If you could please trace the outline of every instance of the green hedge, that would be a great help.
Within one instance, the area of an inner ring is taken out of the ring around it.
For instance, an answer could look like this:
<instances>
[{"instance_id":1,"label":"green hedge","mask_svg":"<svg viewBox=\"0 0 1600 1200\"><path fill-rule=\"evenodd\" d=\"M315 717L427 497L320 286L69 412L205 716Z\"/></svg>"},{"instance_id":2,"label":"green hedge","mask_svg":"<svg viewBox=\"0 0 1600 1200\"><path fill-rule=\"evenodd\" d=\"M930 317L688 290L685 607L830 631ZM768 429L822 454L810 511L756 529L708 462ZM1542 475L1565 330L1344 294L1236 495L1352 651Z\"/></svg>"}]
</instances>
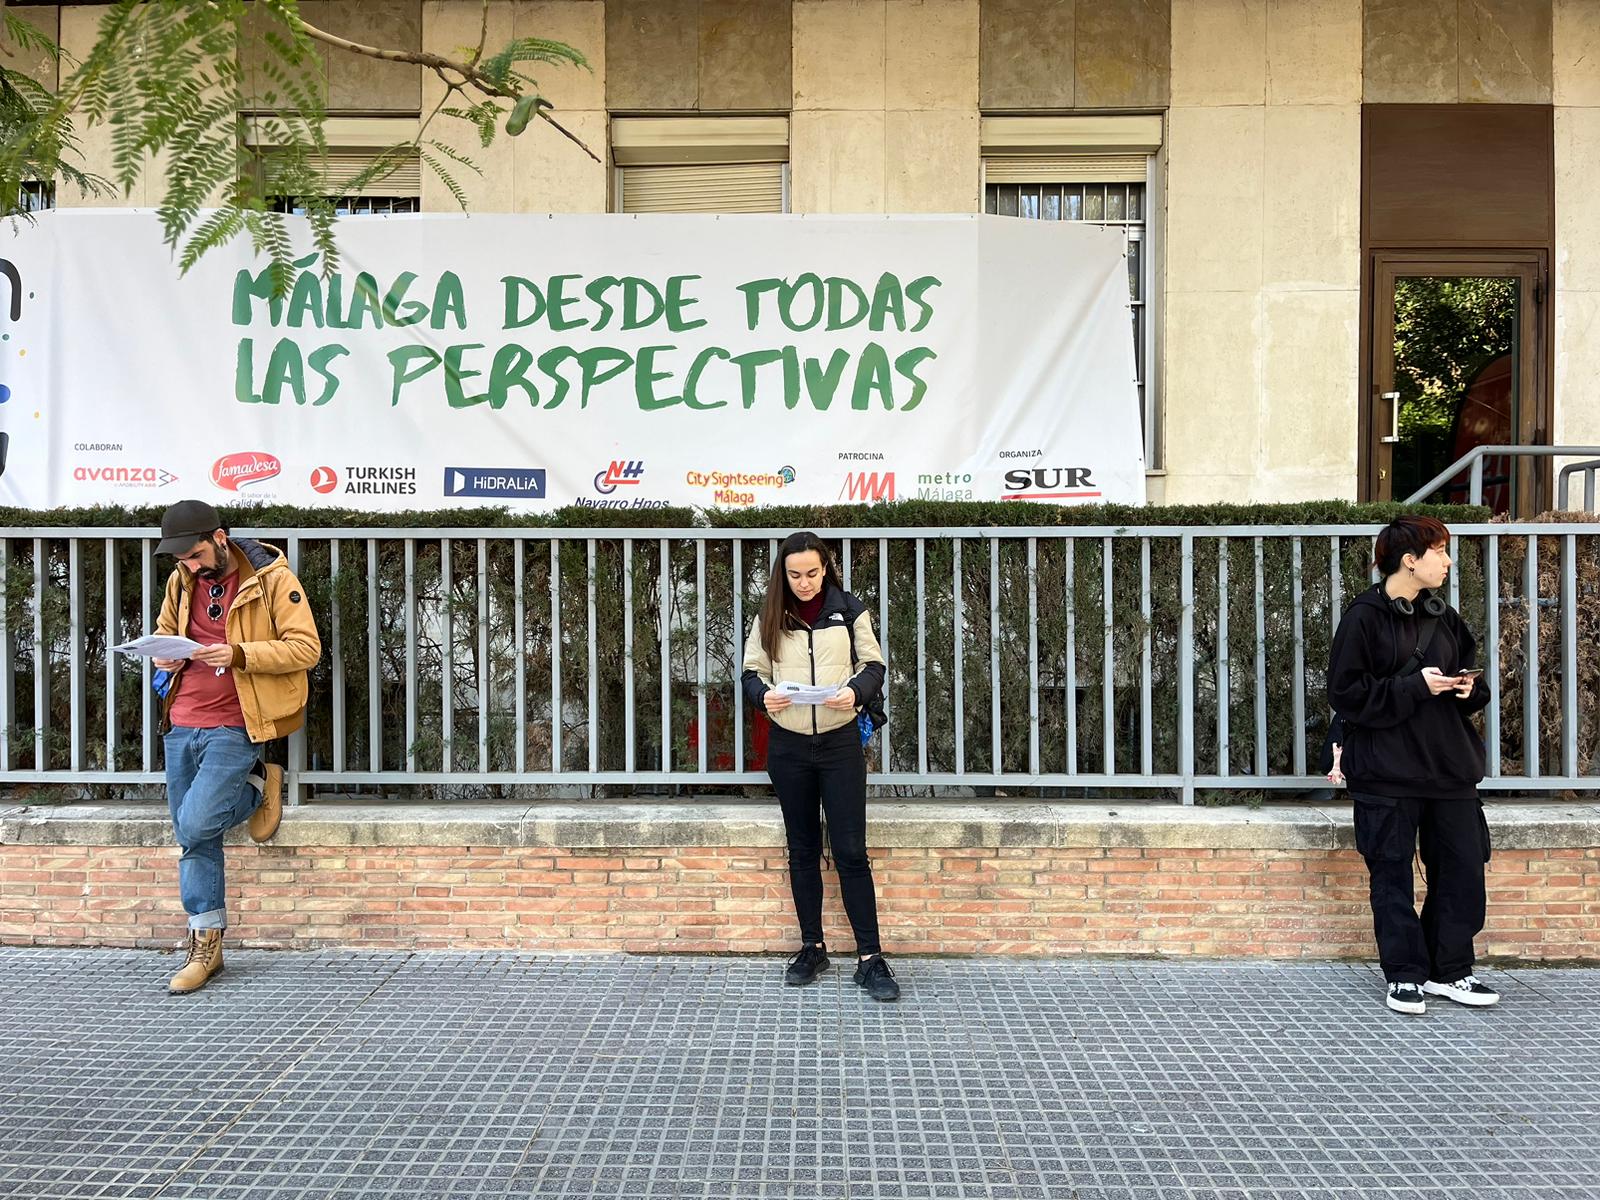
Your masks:
<instances>
[{"instance_id":1,"label":"green hedge","mask_svg":"<svg viewBox=\"0 0 1600 1200\"><path fill-rule=\"evenodd\" d=\"M745 528L782 529L859 527L949 528L953 527L1204 526L1259 524L1384 524L1403 512L1432 514L1449 524L1488 521L1491 511L1481 506L1354 503L1334 499L1283 504L1113 505L1062 506L1008 502L907 501L868 505L779 505L740 510L701 510L685 507L645 510L590 509L573 506L536 514L494 508L423 510L377 513L328 507L307 508L288 505L218 507L225 521L238 528L374 528L433 529L496 527L555 528ZM41 509L0 508L0 527L145 527L158 525L163 507L108 507Z\"/></svg>"}]
</instances>

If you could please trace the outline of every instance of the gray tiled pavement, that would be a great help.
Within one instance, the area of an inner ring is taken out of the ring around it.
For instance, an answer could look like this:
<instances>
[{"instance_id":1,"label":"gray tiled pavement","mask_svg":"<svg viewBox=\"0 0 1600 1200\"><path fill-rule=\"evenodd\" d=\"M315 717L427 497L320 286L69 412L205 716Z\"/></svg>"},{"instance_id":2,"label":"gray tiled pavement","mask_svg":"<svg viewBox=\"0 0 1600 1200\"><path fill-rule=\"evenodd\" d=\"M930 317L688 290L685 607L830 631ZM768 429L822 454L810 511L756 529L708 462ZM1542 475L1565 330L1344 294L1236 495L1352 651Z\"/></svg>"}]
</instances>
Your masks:
<instances>
[{"instance_id":1,"label":"gray tiled pavement","mask_svg":"<svg viewBox=\"0 0 1600 1200\"><path fill-rule=\"evenodd\" d=\"M1459 1200L1593 1200L1600 1195L1600 969L1485 972L1506 994L1499 1010L1468 1011L1437 1000L1421 1020L1386 1012L1375 972L1356 965L1112 961L901 961L904 1001L875 1006L851 984L843 962L810 989L783 989L780 960L451 954L229 952L225 974L195 997L167 997L161 988L174 959L144 952L0 949L0 1196L308 1200L391 1197L546 1197L843 1200L942 1197L1060 1200L1437 1197Z\"/></svg>"}]
</instances>

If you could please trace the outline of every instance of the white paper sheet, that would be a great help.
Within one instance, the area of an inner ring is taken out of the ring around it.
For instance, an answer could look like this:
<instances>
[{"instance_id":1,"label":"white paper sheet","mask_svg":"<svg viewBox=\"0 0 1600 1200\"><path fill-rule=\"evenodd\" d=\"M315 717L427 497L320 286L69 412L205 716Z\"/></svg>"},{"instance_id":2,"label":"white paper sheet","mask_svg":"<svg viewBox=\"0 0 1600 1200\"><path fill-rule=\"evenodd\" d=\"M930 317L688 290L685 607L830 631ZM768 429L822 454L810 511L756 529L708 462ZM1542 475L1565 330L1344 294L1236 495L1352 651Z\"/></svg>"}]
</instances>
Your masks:
<instances>
[{"instance_id":1,"label":"white paper sheet","mask_svg":"<svg viewBox=\"0 0 1600 1200\"><path fill-rule=\"evenodd\" d=\"M147 635L113 647L115 651L137 657L169 659L189 659L196 650L202 649L202 644L181 636Z\"/></svg>"},{"instance_id":2,"label":"white paper sheet","mask_svg":"<svg viewBox=\"0 0 1600 1200\"><path fill-rule=\"evenodd\" d=\"M833 698L841 690L840 686L806 685L794 682L781 682L775 686L779 693L789 698L792 703L802 705L820 705Z\"/></svg>"}]
</instances>

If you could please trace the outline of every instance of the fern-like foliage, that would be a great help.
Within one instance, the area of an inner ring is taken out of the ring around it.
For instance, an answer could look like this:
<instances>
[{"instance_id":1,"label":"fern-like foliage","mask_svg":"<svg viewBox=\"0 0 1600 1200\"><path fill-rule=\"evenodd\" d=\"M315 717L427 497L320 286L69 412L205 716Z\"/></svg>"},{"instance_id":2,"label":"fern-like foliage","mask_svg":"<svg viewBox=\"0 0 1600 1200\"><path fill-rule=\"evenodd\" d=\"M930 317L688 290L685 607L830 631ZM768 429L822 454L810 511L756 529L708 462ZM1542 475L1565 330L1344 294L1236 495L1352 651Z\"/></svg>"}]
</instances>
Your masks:
<instances>
[{"instance_id":1,"label":"fern-like foliage","mask_svg":"<svg viewBox=\"0 0 1600 1200\"><path fill-rule=\"evenodd\" d=\"M210 251L242 236L267 260L277 294L287 295L299 268L290 219L279 209L282 197L295 197L323 272L338 270L337 199L372 188L404 166L421 162L464 209L469 198L455 174L479 169L478 163L430 129L436 118L462 123L484 150L492 146L520 97L538 95L538 82L524 69L528 64L589 69L583 53L559 42L523 36L497 49L474 47L444 64L425 62L446 84L445 99L421 121L415 138L380 149L356 175L335 168L327 137L326 81L322 55L362 53L331 44L302 19L297 0L119 0L103 7L96 42L81 61L73 61L44 33L7 7L0 7L0 38L13 53L0 56L0 207L7 217L28 217L22 191L28 181L56 181L91 195L131 197L137 184L159 179L159 214L165 239L185 273ZM81 129L105 126L110 153L97 176L82 159ZM30 59L54 64L58 88L7 64ZM541 96L536 107L541 116L551 107ZM301 246L299 262L311 261Z\"/></svg>"}]
</instances>

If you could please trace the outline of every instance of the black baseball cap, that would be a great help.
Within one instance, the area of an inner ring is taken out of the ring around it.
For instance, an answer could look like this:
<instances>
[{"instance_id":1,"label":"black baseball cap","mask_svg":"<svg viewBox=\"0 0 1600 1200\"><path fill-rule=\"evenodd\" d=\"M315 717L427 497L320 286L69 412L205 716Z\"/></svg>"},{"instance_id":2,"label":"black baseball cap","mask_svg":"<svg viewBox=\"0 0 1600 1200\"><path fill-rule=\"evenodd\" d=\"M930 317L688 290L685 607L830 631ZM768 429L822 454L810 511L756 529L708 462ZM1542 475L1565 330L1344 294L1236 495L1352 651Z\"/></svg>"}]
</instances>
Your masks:
<instances>
[{"instance_id":1,"label":"black baseball cap","mask_svg":"<svg viewBox=\"0 0 1600 1200\"><path fill-rule=\"evenodd\" d=\"M200 500L183 500L166 509L161 521L162 540L156 546L156 554L179 555L188 553L200 540L208 538L216 530L224 526L216 508Z\"/></svg>"}]
</instances>

